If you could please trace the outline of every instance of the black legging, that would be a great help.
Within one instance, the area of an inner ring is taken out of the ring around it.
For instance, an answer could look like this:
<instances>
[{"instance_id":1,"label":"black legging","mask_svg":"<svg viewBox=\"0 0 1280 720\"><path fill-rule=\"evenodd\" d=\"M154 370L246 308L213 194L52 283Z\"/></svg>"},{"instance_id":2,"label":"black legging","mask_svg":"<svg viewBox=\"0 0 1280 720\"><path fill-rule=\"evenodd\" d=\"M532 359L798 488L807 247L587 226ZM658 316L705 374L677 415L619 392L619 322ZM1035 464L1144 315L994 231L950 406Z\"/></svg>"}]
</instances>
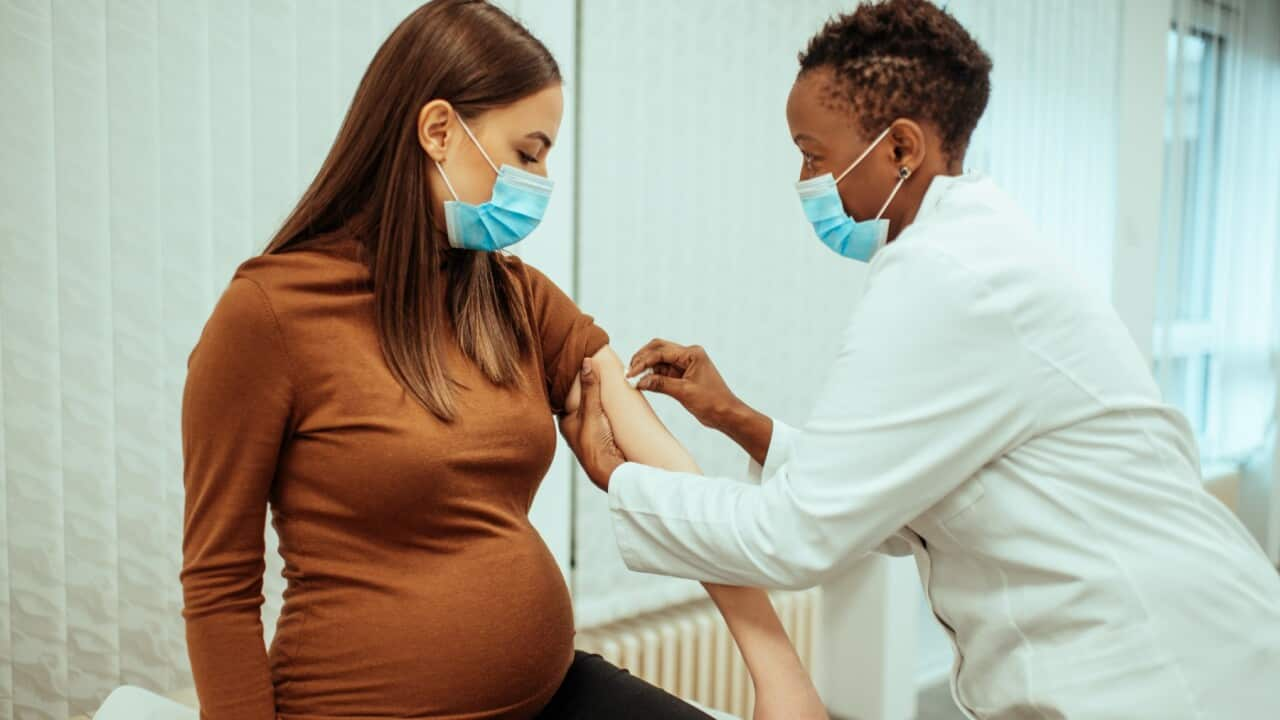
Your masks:
<instances>
[{"instance_id":1,"label":"black legging","mask_svg":"<svg viewBox=\"0 0 1280 720\"><path fill-rule=\"evenodd\" d=\"M711 720L710 716L682 700L612 664L598 655L576 651L574 660L557 692L538 716L536 720Z\"/></svg>"}]
</instances>

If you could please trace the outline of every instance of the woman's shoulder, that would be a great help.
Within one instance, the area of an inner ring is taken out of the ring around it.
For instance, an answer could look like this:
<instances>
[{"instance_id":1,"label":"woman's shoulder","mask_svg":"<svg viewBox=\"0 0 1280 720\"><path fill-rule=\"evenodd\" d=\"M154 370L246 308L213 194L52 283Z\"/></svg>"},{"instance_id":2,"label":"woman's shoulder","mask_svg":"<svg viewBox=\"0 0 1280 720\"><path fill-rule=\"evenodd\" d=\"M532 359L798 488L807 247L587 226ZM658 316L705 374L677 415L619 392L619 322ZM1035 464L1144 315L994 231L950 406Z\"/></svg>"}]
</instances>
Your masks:
<instances>
[{"instance_id":1,"label":"woman's shoulder","mask_svg":"<svg viewBox=\"0 0 1280 720\"><path fill-rule=\"evenodd\" d=\"M322 291L331 287L349 287L369 279L368 267L363 259L363 249L355 238L335 238L310 243L299 248L264 253L244 260L232 273L232 281L244 280L256 285L275 303L287 304L293 300L305 297L308 293Z\"/></svg>"},{"instance_id":2,"label":"woman's shoulder","mask_svg":"<svg viewBox=\"0 0 1280 720\"><path fill-rule=\"evenodd\" d=\"M297 247L266 252L246 259L236 269L234 276L242 276L267 285L302 273L328 274L347 269L351 266L364 266L364 251L359 241L351 236L325 236L308 242Z\"/></svg>"},{"instance_id":3,"label":"woman's shoulder","mask_svg":"<svg viewBox=\"0 0 1280 720\"><path fill-rule=\"evenodd\" d=\"M557 284L544 272L534 265L515 255L501 253L497 255L499 265L505 269L531 298L536 303L543 302L550 298L554 299L566 295Z\"/></svg>"}]
</instances>

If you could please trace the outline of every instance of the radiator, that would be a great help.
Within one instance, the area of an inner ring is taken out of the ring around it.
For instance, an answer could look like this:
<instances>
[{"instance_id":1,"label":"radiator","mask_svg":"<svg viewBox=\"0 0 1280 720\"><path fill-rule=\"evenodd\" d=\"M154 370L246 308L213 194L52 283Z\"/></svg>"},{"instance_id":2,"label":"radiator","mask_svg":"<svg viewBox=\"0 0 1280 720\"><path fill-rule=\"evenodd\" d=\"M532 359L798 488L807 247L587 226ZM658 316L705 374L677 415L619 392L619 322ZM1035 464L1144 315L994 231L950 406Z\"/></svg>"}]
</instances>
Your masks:
<instances>
[{"instance_id":1,"label":"radiator","mask_svg":"<svg viewBox=\"0 0 1280 720\"><path fill-rule=\"evenodd\" d=\"M750 718L753 711L753 689L744 663L720 614L708 598L578 631L575 645L581 650L597 653L616 665L678 696L742 718ZM816 654L817 626L820 615L820 590L816 588L800 592L780 592L769 594L779 616L803 663L812 676Z\"/></svg>"}]
</instances>

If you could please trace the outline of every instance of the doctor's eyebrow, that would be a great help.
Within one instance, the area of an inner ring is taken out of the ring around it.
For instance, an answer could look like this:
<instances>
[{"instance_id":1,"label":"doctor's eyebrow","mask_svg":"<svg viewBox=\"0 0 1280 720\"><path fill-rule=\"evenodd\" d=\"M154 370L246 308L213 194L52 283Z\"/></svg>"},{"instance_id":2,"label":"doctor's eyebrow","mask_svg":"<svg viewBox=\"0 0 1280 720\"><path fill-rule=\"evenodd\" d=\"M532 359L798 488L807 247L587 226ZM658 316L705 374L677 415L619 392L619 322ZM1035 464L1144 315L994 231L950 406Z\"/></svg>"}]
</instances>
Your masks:
<instances>
[{"instance_id":1,"label":"doctor's eyebrow","mask_svg":"<svg viewBox=\"0 0 1280 720\"><path fill-rule=\"evenodd\" d=\"M822 145L816 138L804 133L799 133L793 137L793 142L797 144L797 145L804 141L817 145Z\"/></svg>"},{"instance_id":2,"label":"doctor's eyebrow","mask_svg":"<svg viewBox=\"0 0 1280 720\"><path fill-rule=\"evenodd\" d=\"M545 133L541 131L536 131L529 133L525 136L526 138L539 140L544 143L545 149L549 149L552 147L553 143L549 136Z\"/></svg>"}]
</instances>

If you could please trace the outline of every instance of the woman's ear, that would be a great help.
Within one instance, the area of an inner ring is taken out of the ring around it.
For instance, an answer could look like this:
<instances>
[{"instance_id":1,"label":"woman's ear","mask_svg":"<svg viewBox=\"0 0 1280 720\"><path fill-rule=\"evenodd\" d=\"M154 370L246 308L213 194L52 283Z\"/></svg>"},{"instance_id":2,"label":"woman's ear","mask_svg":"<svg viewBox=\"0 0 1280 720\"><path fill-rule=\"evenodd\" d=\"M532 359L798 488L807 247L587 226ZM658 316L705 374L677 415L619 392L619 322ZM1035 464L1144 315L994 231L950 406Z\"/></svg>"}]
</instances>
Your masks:
<instances>
[{"instance_id":1,"label":"woman's ear","mask_svg":"<svg viewBox=\"0 0 1280 720\"><path fill-rule=\"evenodd\" d=\"M449 143L455 127L454 118L455 112L447 101L436 99L424 104L418 115L418 139L421 146L431 159L442 164L446 157Z\"/></svg>"},{"instance_id":2,"label":"woman's ear","mask_svg":"<svg viewBox=\"0 0 1280 720\"><path fill-rule=\"evenodd\" d=\"M907 119L898 119L893 123L889 138L893 149L895 167L907 167L913 174L923 164L926 152L926 140L923 128L914 121Z\"/></svg>"}]
</instances>

